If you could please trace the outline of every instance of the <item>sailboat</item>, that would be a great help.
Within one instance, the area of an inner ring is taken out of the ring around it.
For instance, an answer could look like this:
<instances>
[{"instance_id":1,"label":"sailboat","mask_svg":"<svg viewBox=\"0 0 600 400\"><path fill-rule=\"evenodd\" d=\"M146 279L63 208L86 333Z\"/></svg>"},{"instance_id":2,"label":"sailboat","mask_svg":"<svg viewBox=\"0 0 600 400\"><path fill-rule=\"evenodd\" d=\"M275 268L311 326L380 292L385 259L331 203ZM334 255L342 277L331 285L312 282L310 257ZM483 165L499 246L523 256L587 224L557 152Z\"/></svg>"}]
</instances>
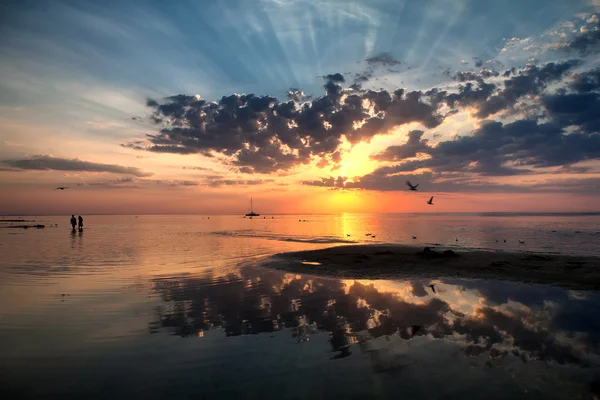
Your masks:
<instances>
[{"instance_id":1,"label":"sailboat","mask_svg":"<svg viewBox=\"0 0 600 400\"><path fill-rule=\"evenodd\" d=\"M250 204L250 212L245 214L246 217L249 217L260 216L260 214L254 212L253 209L253 202L251 197Z\"/></svg>"}]
</instances>

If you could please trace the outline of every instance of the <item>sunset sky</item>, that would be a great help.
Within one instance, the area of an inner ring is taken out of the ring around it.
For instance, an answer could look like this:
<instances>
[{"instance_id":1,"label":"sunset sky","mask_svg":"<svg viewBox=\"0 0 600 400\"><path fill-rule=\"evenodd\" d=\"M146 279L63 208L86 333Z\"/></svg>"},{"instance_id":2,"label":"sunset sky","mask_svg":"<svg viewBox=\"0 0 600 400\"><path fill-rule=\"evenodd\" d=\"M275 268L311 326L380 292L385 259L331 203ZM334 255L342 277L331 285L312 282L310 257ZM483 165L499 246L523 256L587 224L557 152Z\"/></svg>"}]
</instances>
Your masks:
<instances>
[{"instance_id":1,"label":"sunset sky","mask_svg":"<svg viewBox=\"0 0 600 400\"><path fill-rule=\"evenodd\" d=\"M244 213L251 197L260 213L423 212L539 211L543 212L600 211L600 0L422 0L416 1L282 0L142 2L48 1L3 1L0 10L0 214ZM406 182L419 183L419 192L408 192ZM425 204L434 195L434 206Z\"/></svg>"}]
</instances>

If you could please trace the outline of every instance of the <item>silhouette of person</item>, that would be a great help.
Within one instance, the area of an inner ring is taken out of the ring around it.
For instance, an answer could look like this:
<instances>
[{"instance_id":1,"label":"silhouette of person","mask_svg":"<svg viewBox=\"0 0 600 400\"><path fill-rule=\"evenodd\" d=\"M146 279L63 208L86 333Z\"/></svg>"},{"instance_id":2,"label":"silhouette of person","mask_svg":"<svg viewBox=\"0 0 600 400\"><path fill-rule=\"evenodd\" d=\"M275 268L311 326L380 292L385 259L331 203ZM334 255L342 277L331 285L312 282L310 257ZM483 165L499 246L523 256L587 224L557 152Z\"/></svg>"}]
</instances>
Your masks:
<instances>
[{"instance_id":1,"label":"silhouette of person","mask_svg":"<svg viewBox=\"0 0 600 400\"><path fill-rule=\"evenodd\" d=\"M82 231L83 229L83 219L79 214L78 219L78 227L79 231Z\"/></svg>"},{"instance_id":2,"label":"silhouette of person","mask_svg":"<svg viewBox=\"0 0 600 400\"><path fill-rule=\"evenodd\" d=\"M72 230L75 231L75 229L77 222L77 221L73 214L70 220L70 222L72 226Z\"/></svg>"}]
</instances>

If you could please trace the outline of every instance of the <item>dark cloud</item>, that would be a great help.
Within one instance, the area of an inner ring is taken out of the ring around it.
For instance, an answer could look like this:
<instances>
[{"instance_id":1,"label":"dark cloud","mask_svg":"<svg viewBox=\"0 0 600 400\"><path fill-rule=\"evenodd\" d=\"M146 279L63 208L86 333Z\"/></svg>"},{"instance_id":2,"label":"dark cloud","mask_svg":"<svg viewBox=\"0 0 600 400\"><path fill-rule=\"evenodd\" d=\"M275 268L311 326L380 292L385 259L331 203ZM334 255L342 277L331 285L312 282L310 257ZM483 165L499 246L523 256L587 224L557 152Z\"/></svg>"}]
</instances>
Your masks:
<instances>
[{"instance_id":1,"label":"dark cloud","mask_svg":"<svg viewBox=\"0 0 600 400\"><path fill-rule=\"evenodd\" d=\"M381 153L371 156L372 159L383 161L400 161L407 158L416 157L417 153L428 152L432 149L428 145L428 139L421 139L425 131L417 130L413 130L408 133L408 139L405 144L396 146L390 146Z\"/></svg>"},{"instance_id":2,"label":"dark cloud","mask_svg":"<svg viewBox=\"0 0 600 400\"><path fill-rule=\"evenodd\" d=\"M496 88L495 84L486 83L483 79L479 78L476 86L471 82L469 82L464 85L459 86L458 92L456 93L437 92L438 102L444 101L450 107L477 107L482 105L494 92Z\"/></svg>"},{"instance_id":3,"label":"dark cloud","mask_svg":"<svg viewBox=\"0 0 600 400\"><path fill-rule=\"evenodd\" d=\"M410 171L422 167L422 161L397 165L381 167L369 174L351 179L345 182L343 189L355 189L385 191L406 191L405 181L409 180L413 183L421 183L420 187L429 192L466 193L556 193L560 192L577 193L599 195L600 178L582 178L560 179L549 181L536 181L519 184L500 184L496 182L487 180L473 173L461 173L449 172L441 173L423 172L419 173ZM490 171L487 176L499 175ZM326 183L332 182L327 178Z\"/></svg>"},{"instance_id":4,"label":"dark cloud","mask_svg":"<svg viewBox=\"0 0 600 400\"><path fill-rule=\"evenodd\" d=\"M498 72L490 69L483 69L478 73L480 74L482 78L487 78L496 77L500 75Z\"/></svg>"},{"instance_id":5,"label":"dark cloud","mask_svg":"<svg viewBox=\"0 0 600 400\"><path fill-rule=\"evenodd\" d=\"M402 62L397 60L388 52L384 52L369 58L365 60L368 65L376 67L376 66L391 67L403 64Z\"/></svg>"},{"instance_id":6,"label":"dark cloud","mask_svg":"<svg viewBox=\"0 0 600 400\"><path fill-rule=\"evenodd\" d=\"M329 81L337 83L341 83L345 82L345 79L343 75L339 73L334 73L336 74L330 74L325 76L324 79L328 80Z\"/></svg>"},{"instance_id":7,"label":"dark cloud","mask_svg":"<svg viewBox=\"0 0 600 400\"><path fill-rule=\"evenodd\" d=\"M185 180L165 180L149 179L133 177L121 177L121 178L96 182L86 182L77 184L78 187L86 187L108 189L136 189L147 188L154 185L159 185L171 187L185 187L198 186L197 181Z\"/></svg>"},{"instance_id":8,"label":"dark cloud","mask_svg":"<svg viewBox=\"0 0 600 400\"><path fill-rule=\"evenodd\" d=\"M483 119L496 114L515 116L518 111L521 118L506 124L496 121L482 121L472 134L432 146L423 137L424 131L412 131L406 144L390 147L372 157L379 161L404 163L397 166L398 172L409 173L424 168L437 175L449 171L486 176L505 176L531 174L533 168L563 166L598 158L598 136L600 120L595 110L600 109L599 70L576 73L562 83L562 87L552 92L549 85L561 81L573 68L582 64L581 60L568 60L511 69L503 73L506 79L498 83L489 83L487 79L499 76L497 71L483 69L479 72L459 72L455 78L462 83L455 89L432 88L426 91L382 90L362 90L358 82L352 91L343 87L344 77L341 73L325 75L324 95L309 100L300 89L290 88L286 102L273 97L248 94L224 96L218 101L205 101L196 96L178 95L169 97L160 102L151 100L146 103L154 110L152 116L161 121L158 132L123 145L138 150L157 152L214 156L241 173L269 173L291 170L295 167L315 162L319 168L339 166L341 145L347 140L352 146L362 142L368 142L376 135L385 134L403 124L418 123L429 129L436 128L448 117L464 109L472 110L475 118ZM394 61L385 54L368 59L369 66ZM305 183L317 186L339 187L327 180ZM358 178L348 184L365 183L367 178L374 178L373 186L380 176ZM428 159L405 161L420 153L428 155ZM369 78L367 74L358 74L355 79Z\"/></svg>"},{"instance_id":9,"label":"dark cloud","mask_svg":"<svg viewBox=\"0 0 600 400\"><path fill-rule=\"evenodd\" d=\"M347 179L346 177L339 176L337 177L322 178L321 180L305 181L302 182L303 185L323 187L334 188L345 188L345 183Z\"/></svg>"},{"instance_id":10,"label":"dark cloud","mask_svg":"<svg viewBox=\"0 0 600 400\"><path fill-rule=\"evenodd\" d=\"M569 85L570 88L575 91L581 93L587 93L592 91L596 91L600 90L600 69L596 69L581 73L577 73L572 76L572 81Z\"/></svg>"},{"instance_id":11,"label":"dark cloud","mask_svg":"<svg viewBox=\"0 0 600 400\"><path fill-rule=\"evenodd\" d=\"M600 42L600 22L597 21L594 23L584 31L577 33L574 37L567 41L563 43L559 44L558 48L564 50L573 50L577 51L581 54L584 55L590 52L590 50L595 49Z\"/></svg>"},{"instance_id":12,"label":"dark cloud","mask_svg":"<svg viewBox=\"0 0 600 400\"><path fill-rule=\"evenodd\" d=\"M407 158L415 157L416 153L423 153L429 155L428 159L405 162L393 167L383 167L371 174L370 178L387 178L387 168L393 168L393 172L411 172L425 167L435 173L443 173L449 171L465 173L476 173L482 176L504 176L530 174L533 167L562 166L600 157L600 135L583 130L568 133L562 127L585 121L572 119L560 106L571 107L578 102L561 99L559 105L553 104L550 109L554 119L566 118L562 125L555 123L539 123L534 120L520 120L507 124L495 121L486 121L469 136L459 137L453 140L440 142L434 147L429 145L427 141L421 139L422 133L413 131L405 145L392 146L372 157L380 161L401 161ZM575 114L580 116L585 114L580 112ZM560 115L557 110L563 111Z\"/></svg>"},{"instance_id":13,"label":"dark cloud","mask_svg":"<svg viewBox=\"0 0 600 400\"><path fill-rule=\"evenodd\" d=\"M230 179L222 178L216 179L207 179L204 183L211 187L234 186L250 186L261 185L271 183L275 181L273 179L257 180Z\"/></svg>"},{"instance_id":14,"label":"dark cloud","mask_svg":"<svg viewBox=\"0 0 600 400\"><path fill-rule=\"evenodd\" d=\"M172 187L183 187L198 186L199 184L198 182L189 180L147 180L147 182L149 182L160 185L166 185Z\"/></svg>"},{"instance_id":15,"label":"dark cloud","mask_svg":"<svg viewBox=\"0 0 600 400\"><path fill-rule=\"evenodd\" d=\"M326 76L325 95L308 101L303 101L304 95L299 89L290 89L286 103L269 96L239 95L223 96L219 102L207 102L195 96L177 95L166 98L163 103L148 100L147 104L154 109L154 117L161 121L162 128L155 134L147 135L146 141L135 140L122 146L134 149L162 153L218 155L225 156L229 163L244 173L267 173L289 170L299 165L306 164L317 158L322 161L322 166L340 162L336 154L345 137L353 144L371 139L374 135L386 133L396 126L417 121L430 128L437 126L444 120L433 105L428 103L429 98L418 91L406 93L400 89L391 94L383 90L344 94L342 86L343 76L338 73ZM377 114L371 114L369 103ZM361 128L356 128L358 123L364 123Z\"/></svg>"},{"instance_id":16,"label":"dark cloud","mask_svg":"<svg viewBox=\"0 0 600 400\"><path fill-rule=\"evenodd\" d=\"M464 72L459 72L455 75L454 79L460 82L471 81L472 81L476 80L480 78L479 74L470 71L466 71Z\"/></svg>"},{"instance_id":17,"label":"dark cloud","mask_svg":"<svg viewBox=\"0 0 600 400\"><path fill-rule=\"evenodd\" d=\"M600 97L599 93L589 92L591 93L571 94L561 94L545 96L542 99L542 103L546 109L548 116L557 124L564 127L575 126L585 133L590 134L586 145L591 146L588 150L598 149L598 140L600 129ZM576 132L569 136L575 135L571 138L565 138L565 144L575 145L583 140L580 134ZM563 150L567 153L577 150L572 148L566 148Z\"/></svg>"},{"instance_id":18,"label":"dark cloud","mask_svg":"<svg viewBox=\"0 0 600 400\"><path fill-rule=\"evenodd\" d=\"M183 166L182 169L186 170L190 170L207 171L212 171L212 169L211 168L195 166Z\"/></svg>"},{"instance_id":19,"label":"dark cloud","mask_svg":"<svg viewBox=\"0 0 600 400\"><path fill-rule=\"evenodd\" d=\"M18 170L32 170L49 171L53 170L60 171L102 172L133 175L139 177L145 177L153 175L153 173L145 172L138 168L111 164L96 163L77 159L67 159L45 155L39 155L28 159L6 160L1 163Z\"/></svg>"},{"instance_id":20,"label":"dark cloud","mask_svg":"<svg viewBox=\"0 0 600 400\"><path fill-rule=\"evenodd\" d=\"M109 189L137 189L142 187L136 182L147 181L142 179L129 177L121 177L121 178L99 182L92 182L78 183L77 186L80 187L89 187Z\"/></svg>"},{"instance_id":21,"label":"dark cloud","mask_svg":"<svg viewBox=\"0 0 600 400\"><path fill-rule=\"evenodd\" d=\"M489 116L508 109L515 105L518 99L528 95L538 95L548 84L561 79L568 70L581 64L581 60L569 60L555 63L551 62L541 67L541 68L532 64L511 78L504 81L504 87L501 91L487 99L487 101L481 104L476 114L477 118L486 118Z\"/></svg>"}]
</instances>

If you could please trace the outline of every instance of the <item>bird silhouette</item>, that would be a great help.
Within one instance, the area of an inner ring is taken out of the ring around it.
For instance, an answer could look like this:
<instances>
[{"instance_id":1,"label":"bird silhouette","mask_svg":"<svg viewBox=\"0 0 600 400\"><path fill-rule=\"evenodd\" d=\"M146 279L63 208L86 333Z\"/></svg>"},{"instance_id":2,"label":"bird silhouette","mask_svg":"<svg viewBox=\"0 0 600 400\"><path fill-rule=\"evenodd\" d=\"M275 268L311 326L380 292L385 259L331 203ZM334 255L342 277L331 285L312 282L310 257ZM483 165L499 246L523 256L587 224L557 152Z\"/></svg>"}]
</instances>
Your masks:
<instances>
[{"instance_id":1,"label":"bird silhouette","mask_svg":"<svg viewBox=\"0 0 600 400\"><path fill-rule=\"evenodd\" d=\"M350 237L350 234L346 234L347 237Z\"/></svg>"},{"instance_id":2,"label":"bird silhouette","mask_svg":"<svg viewBox=\"0 0 600 400\"><path fill-rule=\"evenodd\" d=\"M434 197L432 196L427 203L427 204L432 205L433 205L433 199Z\"/></svg>"},{"instance_id":3,"label":"bird silhouette","mask_svg":"<svg viewBox=\"0 0 600 400\"><path fill-rule=\"evenodd\" d=\"M428 286L432 289L432 290L434 294L436 294L435 287L435 286L436 285L432 284Z\"/></svg>"},{"instance_id":4,"label":"bird silhouette","mask_svg":"<svg viewBox=\"0 0 600 400\"><path fill-rule=\"evenodd\" d=\"M406 181L406 183L411 191L417 191L417 187L419 186L419 183L415 185L412 185L410 181Z\"/></svg>"},{"instance_id":5,"label":"bird silhouette","mask_svg":"<svg viewBox=\"0 0 600 400\"><path fill-rule=\"evenodd\" d=\"M525 244L525 241L519 240L519 244Z\"/></svg>"},{"instance_id":6,"label":"bird silhouette","mask_svg":"<svg viewBox=\"0 0 600 400\"><path fill-rule=\"evenodd\" d=\"M58 187L53 190L64 190L69 188L67 187Z\"/></svg>"},{"instance_id":7,"label":"bird silhouette","mask_svg":"<svg viewBox=\"0 0 600 400\"><path fill-rule=\"evenodd\" d=\"M413 239L417 239L417 237L416 236L412 236Z\"/></svg>"}]
</instances>

